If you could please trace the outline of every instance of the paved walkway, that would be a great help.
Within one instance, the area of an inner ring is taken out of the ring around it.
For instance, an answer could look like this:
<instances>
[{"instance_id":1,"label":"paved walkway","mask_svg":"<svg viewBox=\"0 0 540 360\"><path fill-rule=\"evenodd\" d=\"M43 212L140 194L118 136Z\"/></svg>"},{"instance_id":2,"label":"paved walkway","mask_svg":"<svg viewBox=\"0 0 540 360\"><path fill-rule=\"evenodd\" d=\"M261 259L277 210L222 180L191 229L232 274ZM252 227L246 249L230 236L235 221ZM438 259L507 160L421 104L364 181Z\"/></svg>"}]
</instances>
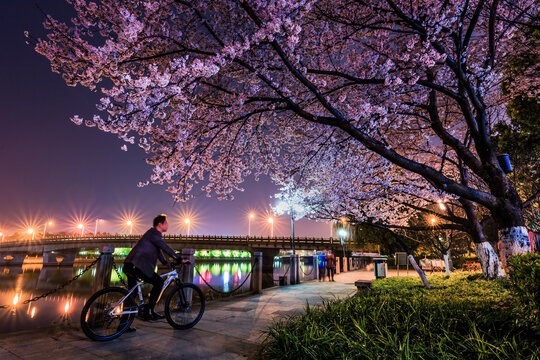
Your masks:
<instances>
[{"instance_id":1,"label":"paved walkway","mask_svg":"<svg viewBox=\"0 0 540 360\"><path fill-rule=\"evenodd\" d=\"M265 290L263 294L237 298L209 303L202 319L192 330L173 330L165 321L146 323L135 319L136 332L122 335L119 339L108 342L94 342L86 338L79 328L64 326L40 331L9 334L0 340L0 360L21 359L76 359L80 360L100 358L115 359L222 359L236 359L255 358L262 333L277 317L302 312L306 302L312 305L320 303L322 299L341 298L349 296L357 292L353 281L361 279L373 279L373 271L355 271L336 275L335 282L323 282L313 281L293 286L277 287ZM390 276L395 274L390 270Z\"/></svg>"}]
</instances>

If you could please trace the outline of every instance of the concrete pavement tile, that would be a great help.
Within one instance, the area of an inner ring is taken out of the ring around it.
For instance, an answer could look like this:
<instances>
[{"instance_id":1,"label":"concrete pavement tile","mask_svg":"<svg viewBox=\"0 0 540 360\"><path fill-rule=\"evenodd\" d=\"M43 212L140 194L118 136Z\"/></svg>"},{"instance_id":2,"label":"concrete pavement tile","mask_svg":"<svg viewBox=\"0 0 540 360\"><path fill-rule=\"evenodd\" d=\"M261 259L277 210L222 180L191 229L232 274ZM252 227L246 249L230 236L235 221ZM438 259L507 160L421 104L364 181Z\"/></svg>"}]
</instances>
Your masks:
<instances>
[{"instance_id":1,"label":"concrete pavement tile","mask_svg":"<svg viewBox=\"0 0 540 360\"><path fill-rule=\"evenodd\" d=\"M4 349L0 349L0 359L5 360L9 360L22 359L22 358Z\"/></svg>"}]
</instances>

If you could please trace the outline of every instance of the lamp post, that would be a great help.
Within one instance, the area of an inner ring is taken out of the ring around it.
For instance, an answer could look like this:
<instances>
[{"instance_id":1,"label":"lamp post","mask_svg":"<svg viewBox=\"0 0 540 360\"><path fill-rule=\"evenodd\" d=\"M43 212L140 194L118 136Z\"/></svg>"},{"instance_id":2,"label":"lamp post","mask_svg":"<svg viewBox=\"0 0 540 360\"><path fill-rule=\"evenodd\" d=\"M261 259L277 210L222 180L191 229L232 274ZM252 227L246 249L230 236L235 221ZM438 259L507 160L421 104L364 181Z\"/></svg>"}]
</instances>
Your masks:
<instances>
[{"instance_id":1,"label":"lamp post","mask_svg":"<svg viewBox=\"0 0 540 360\"><path fill-rule=\"evenodd\" d=\"M32 234L32 236L31 240L35 240L34 239L35 234L34 229L30 228L28 230L29 235L30 234Z\"/></svg>"},{"instance_id":2,"label":"lamp post","mask_svg":"<svg viewBox=\"0 0 540 360\"><path fill-rule=\"evenodd\" d=\"M3 243L5 235L4 233L0 232L0 236L2 237L1 242Z\"/></svg>"},{"instance_id":3,"label":"lamp post","mask_svg":"<svg viewBox=\"0 0 540 360\"><path fill-rule=\"evenodd\" d=\"M271 225L271 238L275 237L274 236L274 221L273 217L270 217L268 220L268 221Z\"/></svg>"},{"instance_id":4,"label":"lamp post","mask_svg":"<svg viewBox=\"0 0 540 360\"><path fill-rule=\"evenodd\" d=\"M129 234L132 235L133 226L133 222L132 220L128 220L127 223L128 226L130 226L130 230Z\"/></svg>"},{"instance_id":5,"label":"lamp post","mask_svg":"<svg viewBox=\"0 0 540 360\"><path fill-rule=\"evenodd\" d=\"M81 223L79 223L77 227L80 229L81 229L81 238L83 237L84 231L84 225Z\"/></svg>"},{"instance_id":6,"label":"lamp post","mask_svg":"<svg viewBox=\"0 0 540 360\"><path fill-rule=\"evenodd\" d=\"M345 258L345 239L344 241L346 234L347 236L347 232L344 228L340 229L338 233L340 237L343 251L343 258Z\"/></svg>"},{"instance_id":7,"label":"lamp post","mask_svg":"<svg viewBox=\"0 0 540 360\"><path fill-rule=\"evenodd\" d=\"M101 220L102 221L104 220L100 218L97 218L95 223L95 227L94 236L97 236L98 224Z\"/></svg>"},{"instance_id":8,"label":"lamp post","mask_svg":"<svg viewBox=\"0 0 540 360\"><path fill-rule=\"evenodd\" d=\"M249 213L248 222L248 237L252 236L251 235L251 221L254 217L254 215L252 212L250 215Z\"/></svg>"},{"instance_id":9,"label":"lamp post","mask_svg":"<svg viewBox=\"0 0 540 360\"><path fill-rule=\"evenodd\" d=\"M295 247L294 228L294 212L292 204L288 204L290 205L291 221L291 232L292 248L292 252L294 256L295 254Z\"/></svg>"},{"instance_id":10,"label":"lamp post","mask_svg":"<svg viewBox=\"0 0 540 360\"><path fill-rule=\"evenodd\" d=\"M53 224L53 222L51 221L47 222L45 222L44 227L43 235L42 236L42 240L45 237L46 233L47 225L52 226Z\"/></svg>"},{"instance_id":11,"label":"lamp post","mask_svg":"<svg viewBox=\"0 0 540 360\"><path fill-rule=\"evenodd\" d=\"M445 230L445 241L446 253L443 255L445 264L446 277L450 277L449 266L449 254L448 237L448 233L446 228ZM437 218L433 216L430 220L431 222L431 226L433 227L435 226L437 222ZM445 205L441 202L439 202L439 206L441 210L446 210L446 209ZM443 239L439 237L439 241Z\"/></svg>"},{"instance_id":12,"label":"lamp post","mask_svg":"<svg viewBox=\"0 0 540 360\"><path fill-rule=\"evenodd\" d=\"M186 223L187 227L187 236L190 236L190 220L191 219L187 218L183 221Z\"/></svg>"}]
</instances>

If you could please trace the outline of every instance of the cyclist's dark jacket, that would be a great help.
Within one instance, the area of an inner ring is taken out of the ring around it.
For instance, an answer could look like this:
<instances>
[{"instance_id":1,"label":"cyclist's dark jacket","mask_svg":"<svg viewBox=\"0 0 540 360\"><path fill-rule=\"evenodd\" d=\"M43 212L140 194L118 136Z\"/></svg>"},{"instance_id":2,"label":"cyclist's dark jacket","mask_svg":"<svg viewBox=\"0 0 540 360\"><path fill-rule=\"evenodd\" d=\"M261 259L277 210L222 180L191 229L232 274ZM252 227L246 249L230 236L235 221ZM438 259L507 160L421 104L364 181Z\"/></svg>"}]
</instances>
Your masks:
<instances>
[{"instance_id":1,"label":"cyclist's dark jacket","mask_svg":"<svg viewBox=\"0 0 540 360\"><path fill-rule=\"evenodd\" d=\"M153 276L158 258L165 265L167 262L162 252L162 250L175 259L180 258L162 239L162 233L153 227L152 227L143 235L127 256L124 263L131 263L149 277Z\"/></svg>"}]
</instances>

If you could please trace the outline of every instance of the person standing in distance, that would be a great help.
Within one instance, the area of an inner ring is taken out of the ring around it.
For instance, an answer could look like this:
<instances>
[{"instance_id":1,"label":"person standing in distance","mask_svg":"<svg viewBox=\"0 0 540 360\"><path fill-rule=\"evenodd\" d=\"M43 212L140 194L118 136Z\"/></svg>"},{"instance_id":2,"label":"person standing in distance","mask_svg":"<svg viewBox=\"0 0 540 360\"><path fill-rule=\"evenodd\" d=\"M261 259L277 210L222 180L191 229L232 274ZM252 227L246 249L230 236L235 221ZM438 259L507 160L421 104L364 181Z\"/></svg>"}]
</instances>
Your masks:
<instances>
[{"instance_id":1,"label":"person standing in distance","mask_svg":"<svg viewBox=\"0 0 540 360\"><path fill-rule=\"evenodd\" d=\"M162 240L162 233L168 230L167 216L163 213L154 218L152 227L141 237L125 259L123 271L128 276L128 285L130 289L136 285L137 279L141 279L145 282L153 285L148 302L143 309L143 321L163 319L163 316L154 312L154 308L164 283L164 280L155 271L157 260L158 258L163 265L169 264L161 251L163 251L175 260L181 259L179 255Z\"/></svg>"}]
</instances>

